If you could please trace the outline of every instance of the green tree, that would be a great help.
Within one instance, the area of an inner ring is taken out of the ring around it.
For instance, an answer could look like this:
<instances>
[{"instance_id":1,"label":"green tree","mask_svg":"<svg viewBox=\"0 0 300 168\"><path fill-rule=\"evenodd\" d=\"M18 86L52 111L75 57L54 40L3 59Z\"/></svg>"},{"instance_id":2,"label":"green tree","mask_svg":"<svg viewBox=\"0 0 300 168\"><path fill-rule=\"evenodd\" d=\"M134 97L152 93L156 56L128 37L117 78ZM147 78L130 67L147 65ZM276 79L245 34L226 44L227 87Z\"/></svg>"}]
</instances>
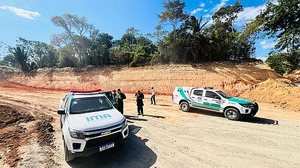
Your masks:
<instances>
[{"instance_id":1,"label":"green tree","mask_svg":"<svg viewBox=\"0 0 300 168\"><path fill-rule=\"evenodd\" d=\"M214 15L213 13L212 19L213 19L215 23L220 24L218 23L223 23L225 27L233 28L233 23L236 18L237 18L237 14L242 11L243 11L243 7L240 2L236 2L234 5L230 5L220 8Z\"/></svg>"},{"instance_id":2,"label":"green tree","mask_svg":"<svg viewBox=\"0 0 300 168\"><path fill-rule=\"evenodd\" d=\"M58 62L58 52L53 46L40 41L37 41L29 40L19 37L19 39L17 41L18 44L27 48L28 52L29 59L34 62L35 62L37 67L40 68L50 67L49 68L56 66Z\"/></svg>"},{"instance_id":3,"label":"green tree","mask_svg":"<svg viewBox=\"0 0 300 168\"><path fill-rule=\"evenodd\" d=\"M269 55L267 62L271 68L272 68L277 72L282 74L286 71L290 71L295 69L299 67L299 62L300 48L299 50L300 42L300 7L300 0L278 0L278 3L275 4L270 2L266 4L266 8L261 14L256 17L256 19L246 26L244 35L246 36L256 35L262 32L266 35L270 37L277 38L277 42L273 51Z\"/></svg>"},{"instance_id":4,"label":"green tree","mask_svg":"<svg viewBox=\"0 0 300 168\"><path fill-rule=\"evenodd\" d=\"M175 32L171 32L161 41L159 43L159 47L160 55L158 59L160 63L182 63L186 61L186 57L187 53L186 54L188 44L187 40L189 40L185 33L180 32L176 35L175 34ZM180 37L176 39L175 36Z\"/></svg>"},{"instance_id":5,"label":"green tree","mask_svg":"<svg viewBox=\"0 0 300 168\"><path fill-rule=\"evenodd\" d=\"M14 55L15 59L21 70L21 71L25 72L29 72L28 54L28 50L23 46L15 46L17 47L12 47L9 49L10 53L12 53Z\"/></svg>"},{"instance_id":6,"label":"green tree","mask_svg":"<svg viewBox=\"0 0 300 168\"><path fill-rule=\"evenodd\" d=\"M286 57L287 59L287 54L285 53L276 53L278 54L271 55L267 58L266 63L273 69L278 73L280 74L284 74L287 70L287 62Z\"/></svg>"},{"instance_id":7,"label":"green tree","mask_svg":"<svg viewBox=\"0 0 300 168\"><path fill-rule=\"evenodd\" d=\"M259 15L258 18L262 18L264 21L262 25L264 31L269 35L273 37L277 37L279 40L275 47L277 49L280 51L287 49L288 53L291 50L295 50L299 49L300 43L300 7L299 9L300 4L300 0L278 0L278 4L267 3L266 10Z\"/></svg>"},{"instance_id":8,"label":"green tree","mask_svg":"<svg viewBox=\"0 0 300 168\"><path fill-rule=\"evenodd\" d=\"M78 66L78 62L77 57L75 57L76 52L74 51L73 46L69 45L65 45L64 47L59 50L59 67L74 67Z\"/></svg>"},{"instance_id":9,"label":"green tree","mask_svg":"<svg viewBox=\"0 0 300 168\"><path fill-rule=\"evenodd\" d=\"M217 61L236 60L247 59L251 57L254 51L253 45L254 43L253 39L243 37L243 33L239 31L234 28L234 21L237 17L237 14L243 10L243 6L237 1L234 5L230 5L225 7L223 7L219 10L212 16L214 23L213 25L205 30L205 32L209 38L213 49L210 50L209 61L213 60Z\"/></svg>"},{"instance_id":10,"label":"green tree","mask_svg":"<svg viewBox=\"0 0 300 168\"><path fill-rule=\"evenodd\" d=\"M92 36L96 30L93 25L87 23L87 19L84 17L80 17L76 15L69 14L65 14L61 16L55 16L51 18L52 23L55 25L64 29L64 33L60 34L56 34L52 36L52 44L53 44L61 48L62 47L66 45L72 45L76 53L75 57L78 59L80 67L81 66L87 65L90 46L91 42L90 41L90 36Z\"/></svg>"},{"instance_id":11,"label":"green tree","mask_svg":"<svg viewBox=\"0 0 300 168\"><path fill-rule=\"evenodd\" d=\"M118 64L134 66L149 64L152 59L153 54L157 51L157 48L150 39L143 35L138 33L139 32L137 29L133 28L129 28L121 38L120 40L117 40L113 42L113 46L110 50L110 57L113 63Z\"/></svg>"},{"instance_id":12,"label":"green tree","mask_svg":"<svg viewBox=\"0 0 300 168\"><path fill-rule=\"evenodd\" d=\"M186 56L187 61L189 60L193 62L197 62L205 60L205 57L207 57L207 48L209 44L209 40L205 35L203 30L205 26L208 22L202 23L202 18L201 16L199 20L194 16L190 16L184 23L181 27L182 36L183 36L188 39L186 41L188 44L187 50L189 50L189 56Z\"/></svg>"},{"instance_id":13,"label":"green tree","mask_svg":"<svg viewBox=\"0 0 300 168\"><path fill-rule=\"evenodd\" d=\"M184 21L187 17L188 19L188 13L187 15L184 11L185 6L185 2L184 2L180 0L168 0L163 3L163 6L165 9L162 13L157 16L160 18L160 24L166 23L170 23L172 25L174 33L175 31L176 33L178 23Z\"/></svg>"},{"instance_id":14,"label":"green tree","mask_svg":"<svg viewBox=\"0 0 300 168\"><path fill-rule=\"evenodd\" d=\"M110 35L106 33L99 33L101 34L97 34L97 36L93 39L91 44L90 47L89 61L88 64L91 65L99 66L102 65L110 65L110 57L109 59L110 51L111 46L112 48L112 43L113 37Z\"/></svg>"},{"instance_id":15,"label":"green tree","mask_svg":"<svg viewBox=\"0 0 300 168\"><path fill-rule=\"evenodd\" d=\"M300 67L300 50L291 50L289 54L288 52L287 60L288 64L288 72L292 71Z\"/></svg>"},{"instance_id":16,"label":"green tree","mask_svg":"<svg viewBox=\"0 0 300 168\"><path fill-rule=\"evenodd\" d=\"M130 66L135 66L149 64L152 59L153 54L157 51L157 47L153 44L151 40L144 36L140 36L136 38L137 43L133 53L133 59L130 64Z\"/></svg>"},{"instance_id":17,"label":"green tree","mask_svg":"<svg viewBox=\"0 0 300 168\"><path fill-rule=\"evenodd\" d=\"M157 25L155 28L156 31L151 35L151 37L156 38L157 42L158 42L164 37L168 34L168 31L164 30L163 29L161 25Z\"/></svg>"},{"instance_id":18,"label":"green tree","mask_svg":"<svg viewBox=\"0 0 300 168\"><path fill-rule=\"evenodd\" d=\"M4 65L11 66L12 67L16 67L17 65L17 63L14 55L13 54L9 54L5 56L4 56L2 61Z\"/></svg>"},{"instance_id":19,"label":"green tree","mask_svg":"<svg viewBox=\"0 0 300 168\"><path fill-rule=\"evenodd\" d=\"M283 74L286 72L290 72L296 69L300 66L300 52L296 50L293 50L289 53L271 53L269 57L267 58L266 63L279 74Z\"/></svg>"}]
</instances>

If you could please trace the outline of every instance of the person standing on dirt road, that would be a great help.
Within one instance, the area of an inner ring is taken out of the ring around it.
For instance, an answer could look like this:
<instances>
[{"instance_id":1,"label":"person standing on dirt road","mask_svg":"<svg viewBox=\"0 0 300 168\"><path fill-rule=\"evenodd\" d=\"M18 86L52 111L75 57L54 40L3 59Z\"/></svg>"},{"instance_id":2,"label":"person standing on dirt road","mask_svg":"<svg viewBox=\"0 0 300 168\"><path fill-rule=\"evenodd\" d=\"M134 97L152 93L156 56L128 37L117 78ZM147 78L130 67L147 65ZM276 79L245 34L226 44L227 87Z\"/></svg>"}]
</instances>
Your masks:
<instances>
[{"instance_id":1,"label":"person standing on dirt road","mask_svg":"<svg viewBox=\"0 0 300 168\"><path fill-rule=\"evenodd\" d=\"M122 93L120 89L118 89L115 97L117 103L117 107L118 111L120 111L122 115L124 112L124 104L123 100L126 99L126 95L123 93Z\"/></svg>"},{"instance_id":2,"label":"person standing on dirt road","mask_svg":"<svg viewBox=\"0 0 300 168\"><path fill-rule=\"evenodd\" d=\"M143 111L143 107L144 103L143 104L144 95L139 89L138 91L135 95L137 103L137 107L138 115L144 115Z\"/></svg>"},{"instance_id":3,"label":"person standing on dirt road","mask_svg":"<svg viewBox=\"0 0 300 168\"><path fill-rule=\"evenodd\" d=\"M156 93L156 89L155 91L154 87L151 87L151 104L152 104L156 105L156 101L155 99Z\"/></svg>"}]
</instances>

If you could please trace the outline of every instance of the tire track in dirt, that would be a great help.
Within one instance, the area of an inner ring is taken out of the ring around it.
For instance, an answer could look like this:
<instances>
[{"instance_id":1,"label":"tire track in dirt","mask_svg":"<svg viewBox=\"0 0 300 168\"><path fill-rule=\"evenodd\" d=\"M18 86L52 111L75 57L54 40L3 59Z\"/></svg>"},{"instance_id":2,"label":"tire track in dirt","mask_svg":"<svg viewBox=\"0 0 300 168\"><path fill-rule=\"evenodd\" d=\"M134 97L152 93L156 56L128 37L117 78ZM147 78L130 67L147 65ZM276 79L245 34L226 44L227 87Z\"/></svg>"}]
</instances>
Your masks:
<instances>
[{"instance_id":1,"label":"tire track in dirt","mask_svg":"<svg viewBox=\"0 0 300 168\"><path fill-rule=\"evenodd\" d=\"M2 152L0 154L0 159L4 159L2 160L7 164L12 167L16 167L22 158L20 155L19 150L18 150L21 145L26 144L28 143L28 139L30 134L28 129L27 129L20 125L22 124L31 122L35 120L34 117L27 113L21 112L20 112L16 109L9 106L0 104L0 148Z\"/></svg>"},{"instance_id":2,"label":"tire track in dirt","mask_svg":"<svg viewBox=\"0 0 300 168\"><path fill-rule=\"evenodd\" d=\"M18 110L18 114L15 115L23 119L26 113L35 119L31 123L27 124L23 122L18 122L17 125L21 124L20 128L26 128L26 132L18 132L14 132L10 130L0 130L7 134L11 133L16 135L15 139L19 139L21 141L9 141L3 142L6 144L10 142L11 146L15 148L18 152L18 156L16 161L7 162L10 166L14 167L20 164L21 167L30 167L30 165L35 165L30 161L35 160L40 160L35 157L40 157L40 155L34 155L30 152L37 153L43 153L42 156L46 156L43 161L42 167L51 167L60 165L53 159L57 147L54 144L54 129L53 125L54 119L51 115L54 111L54 107L44 105L46 100L41 100L41 97L35 96L31 96L27 92L23 90L19 92L14 90L16 92L10 92L10 88L5 90L12 94L5 94L8 92L0 93L0 103ZM32 149L31 146L37 145L38 143L37 147ZM23 133L24 136L17 137ZM50 93L49 92L47 93L41 93L46 95ZM37 167L41 166L41 164L38 164ZM19 145L19 142L23 145ZM10 164L14 162L14 165ZM11 118L11 116L8 117Z\"/></svg>"}]
</instances>

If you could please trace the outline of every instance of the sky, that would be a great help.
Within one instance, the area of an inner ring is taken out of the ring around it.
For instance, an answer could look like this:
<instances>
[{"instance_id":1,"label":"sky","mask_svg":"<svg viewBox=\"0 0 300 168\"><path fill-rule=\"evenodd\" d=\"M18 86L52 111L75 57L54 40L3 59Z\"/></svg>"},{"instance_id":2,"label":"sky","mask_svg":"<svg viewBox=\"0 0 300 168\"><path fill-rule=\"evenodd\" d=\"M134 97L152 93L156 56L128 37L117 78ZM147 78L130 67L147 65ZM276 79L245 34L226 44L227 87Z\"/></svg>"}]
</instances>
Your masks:
<instances>
[{"instance_id":1,"label":"sky","mask_svg":"<svg viewBox=\"0 0 300 168\"><path fill-rule=\"evenodd\" d=\"M50 43L51 39L51 35L62 33L64 29L54 26L50 20L52 16L68 13L86 17L89 23L93 24L96 28L103 32L111 34L115 39L119 39L125 32L127 28L134 27L144 34L155 32L155 27L159 22L157 15L164 11L162 4L164 0L0 0L0 40L8 45L15 45L17 37L22 37L31 40L36 40ZM200 18L201 16L211 23L211 15L223 6L234 4L237 0L186 0L186 5L185 12ZM264 7L267 0L239 0L244 7L244 11L238 14L238 18L236 21L237 28L241 28L241 26L255 18ZM257 40L255 45L256 49L255 57L261 59L266 59L267 55L275 44L275 40L266 38ZM3 47L0 51L0 56L4 54Z\"/></svg>"}]
</instances>

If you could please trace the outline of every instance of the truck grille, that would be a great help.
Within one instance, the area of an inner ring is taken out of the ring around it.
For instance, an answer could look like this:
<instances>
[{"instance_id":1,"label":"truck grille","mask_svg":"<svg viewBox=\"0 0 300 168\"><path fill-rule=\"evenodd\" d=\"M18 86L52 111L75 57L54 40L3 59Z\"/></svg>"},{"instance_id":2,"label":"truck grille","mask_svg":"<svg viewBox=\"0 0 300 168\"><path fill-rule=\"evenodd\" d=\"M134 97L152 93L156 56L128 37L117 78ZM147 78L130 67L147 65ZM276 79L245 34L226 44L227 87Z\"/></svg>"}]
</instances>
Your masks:
<instances>
[{"instance_id":1,"label":"truck grille","mask_svg":"<svg viewBox=\"0 0 300 168\"><path fill-rule=\"evenodd\" d=\"M114 125L113 126L102 129L100 129L89 131L85 131L84 134L86 138L90 138L100 136L107 132L112 133L119 131L123 130L122 129L125 125L125 121L126 123L125 119L122 123Z\"/></svg>"},{"instance_id":2,"label":"truck grille","mask_svg":"<svg viewBox=\"0 0 300 168\"><path fill-rule=\"evenodd\" d=\"M106 144L112 142L117 142L122 140L123 138L122 133L115 133L117 134L113 134L106 136L90 140L89 139L86 143L85 150L87 150L91 149L96 148L104 144Z\"/></svg>"}]
</instances>

